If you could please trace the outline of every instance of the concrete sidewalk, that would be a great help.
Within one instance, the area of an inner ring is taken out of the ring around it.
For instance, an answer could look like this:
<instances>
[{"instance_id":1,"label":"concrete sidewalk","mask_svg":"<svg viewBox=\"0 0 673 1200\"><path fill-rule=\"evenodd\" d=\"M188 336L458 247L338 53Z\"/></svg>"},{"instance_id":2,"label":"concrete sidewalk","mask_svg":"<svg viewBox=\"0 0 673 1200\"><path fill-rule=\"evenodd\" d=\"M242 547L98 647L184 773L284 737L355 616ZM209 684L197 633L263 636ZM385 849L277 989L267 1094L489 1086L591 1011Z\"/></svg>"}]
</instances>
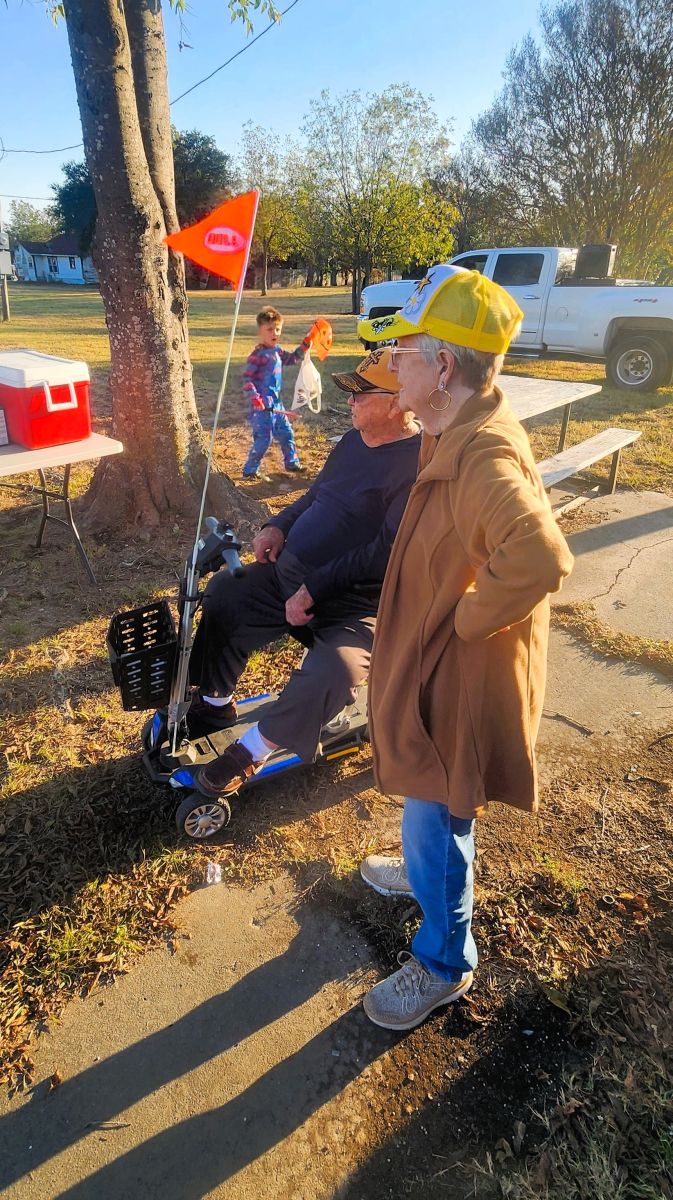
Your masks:
<instances>
[{"instance_id":1,"label":"concrete sidewalk","mask_svg":"<svg viewBox=\"0 0 673 1200\"><path fill-rule=\"evenodd\" d=\"M306 905L296 906L291 883L282 877L251 892L221 884L194 892L180 907L180 921L191 937L173 957L164 948L153 951L115 985L69 1005L61 1023L40 1039L36 1052L37 1086L28 1096L0 1100L0 1188L9 1200L193 1200L206 1196L239 1200L327 1200L368 1151L367 1116L382 1101L375 1088L380 1056L391 1048L391 1037L368 1023L358 1001L373 977L369 950L350 926ZM570 538L577 569L558 602L593 599L601 615L616 626L650 637L671 637L673 499L653 493L625 493L588 503L585 513L602 518ZM670 724L673 705L672 680L633 665L600 659L562 631L552 637L540 759L543 780L560 756L583 759L588 743L621 745L636 733ZM65 1082L50 1093L47 1081L56 1070Z\"/></svg>"},{"instance_id":2,"label":"concrete sidewalk","mask_svg":"<svg viewBox=\"0 0 673 1200\"><path fill-rule=\"evenodd\" d=\"M673 639L673 497L654 492L624 492L592 501L581 511L589 513L599 522L571 536L569 542L576 559L574 572L564 587L559 600L564 603L592 600L598 615L618 630L653 639Z\"/></svg>"},{"instance_id":3,"label":"concrete sidewalk","mask_svg":"<svg viewBox=\"0 0 673 1200\"><path fill-rule=\"evenodd\" d=\"M293 890L285 878L249 892L221 884L196 891L181 905L180 920L189 937L175 956L163 948L153 951L115 985L69 1005L60 1024L40 1039L36 1060L38 1084L31 1096L3 1104L0 1125L0 1190L3 1196L31 1200L67 1197L71 1200L176 1200L213 1195L255 1200L268 1196L308 1198L330 1194L358 1152L368 1094L366 1071L390 1040L366 1020L359 1005L369 952L350 928L304 907L291 917ZM48 1080L57 1070L64 1083L50 1093Z\"/></svg>"}]
</instances>

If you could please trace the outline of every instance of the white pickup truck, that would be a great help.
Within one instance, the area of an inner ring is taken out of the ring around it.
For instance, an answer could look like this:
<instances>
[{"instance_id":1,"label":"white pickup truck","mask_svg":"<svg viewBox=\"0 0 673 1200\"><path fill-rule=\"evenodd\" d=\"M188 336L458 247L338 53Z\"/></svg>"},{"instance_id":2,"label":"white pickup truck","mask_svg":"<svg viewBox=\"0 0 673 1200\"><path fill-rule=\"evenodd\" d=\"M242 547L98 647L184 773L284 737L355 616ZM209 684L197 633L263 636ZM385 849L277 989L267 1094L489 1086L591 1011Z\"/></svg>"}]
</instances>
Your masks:
<instances>
[{"instance_id":1,"label":"white pickup truck","mask_svg":"<svg viewBox=\"0 0 673 1200\"><path fill-rule=\"evenodd\" d=\"M635 391L652 391L673 381L673 287L612 278L579 278L575 273L578 249L549 247L470 250L450 260L455 265L480 272L499 283L513 295L524 314L521 333L512 348L512 355L531 357L542 356L605 360L608 380L617 387ZM371 285L362 290L360 316L370 318L395 312L405 304L417 281L401 280Z\"/></svg>"}]
</instances>

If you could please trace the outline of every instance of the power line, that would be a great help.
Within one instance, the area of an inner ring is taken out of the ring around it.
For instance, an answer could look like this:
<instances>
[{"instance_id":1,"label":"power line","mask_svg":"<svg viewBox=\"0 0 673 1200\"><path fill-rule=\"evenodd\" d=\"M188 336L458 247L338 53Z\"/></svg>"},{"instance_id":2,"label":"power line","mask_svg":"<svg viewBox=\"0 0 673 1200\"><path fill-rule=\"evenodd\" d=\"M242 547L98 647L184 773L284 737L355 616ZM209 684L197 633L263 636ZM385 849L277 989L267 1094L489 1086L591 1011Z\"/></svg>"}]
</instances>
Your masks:
<instances>
[{"instance_id":1,"label":"power line","mask_svg":"<svg viewBox=\"0 0 673 1200\"><path fill-rule=\"evenodd\" d=\"M54 197L34 196L30 196L15 194L0 194L0 199L5 198L30 200L53 201Z\"/></svg>"},{"instance_id":2,"label":"power line","mask_svg":"<svg viewBox=\"0 0 673 1200\"><path fill-rule=\"evenodd\" d=\"M26 149L19 148L21 149L2 148L2 152L5 154L15 153L20 154L33 154L38 155L60 153L73 149L79 148L84 144L82 143L72 145L48 150Z\"/></svg>"},{"instance_id":3,"label":"power line","mask_svg":"<svg viewBox=\"0 0 673 1200\"><path fill-rule=\"evenodd\" d=\"M267 33L279 23L274 19L269 25L222 64L216 68L205 77L198 81L170 102L171 107L186 96L211 79L223 69L248 50ZM78 144L47 150L38 150L18 148L6 148L0 144L0 158L7 154L51 154L62 153L69 150L82 148L83 142ZM297 5L300 0L293 0L288 6L278 14L283 17ZM30 198L28 197L14 197L18 198ZM40 199L38 196L33 199Z\"/></svg>"},{"instance_id":4,"label":"power line","mask_svg":"<svg viewBox=\"0 0 673 1200\"><path fill-rule=\"evenodd\" d=\"M197 82L170 102L171 106L189 94L204 83L208 81L242 54L249 49L279 22L273 20L269 25L238 51L222 64L216 68L208 75ZM281 11L280 16L285 16L291 9L295 7L299 0L295 0L285 9Z\"/></svg>"}]
</instances>

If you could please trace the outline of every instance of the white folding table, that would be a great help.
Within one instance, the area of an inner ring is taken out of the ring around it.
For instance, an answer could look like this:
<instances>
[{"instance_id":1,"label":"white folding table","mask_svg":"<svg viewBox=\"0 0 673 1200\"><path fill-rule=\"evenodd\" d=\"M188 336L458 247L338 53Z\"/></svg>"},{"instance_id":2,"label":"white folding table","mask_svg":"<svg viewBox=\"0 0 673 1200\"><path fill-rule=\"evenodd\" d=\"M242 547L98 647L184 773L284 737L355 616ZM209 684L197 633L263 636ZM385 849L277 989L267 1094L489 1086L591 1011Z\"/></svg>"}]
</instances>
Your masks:
<instances>
[{"instance_id":1,"label":"white folding table","mask_svg":"<svg viewBox=\"0 0 673 1200\"><path fill-rule=\"evenodd\" d=\"M69 493L70 474L72 465L80 462L91 461L122 452L124 447L120 441L95 433L82 440L48 448L28 449L14 444L0 447L0 480L12 476L36 472L40 482L39 486L27 484L11 484L0 482L0 486L17 490L35 491L41 497L43 510L35 548L41 547L47 521L52 521L66 527L70 531L83 564L92 583L97 582L74 521ZM64 468L61 491L50 490L44 472L52 468ZM49 504L50 499L61 501L65 508L66 519L52 515Z\"/></svg>"}]
</instances>

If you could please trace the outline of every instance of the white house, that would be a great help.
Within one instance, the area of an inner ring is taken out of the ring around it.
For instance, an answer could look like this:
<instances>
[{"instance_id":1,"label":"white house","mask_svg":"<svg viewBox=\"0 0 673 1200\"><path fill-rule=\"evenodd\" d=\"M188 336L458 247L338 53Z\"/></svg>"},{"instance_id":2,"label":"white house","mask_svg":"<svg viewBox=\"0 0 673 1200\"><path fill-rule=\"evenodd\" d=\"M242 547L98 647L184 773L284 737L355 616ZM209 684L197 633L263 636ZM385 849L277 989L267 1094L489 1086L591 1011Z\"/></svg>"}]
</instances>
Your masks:
<instances>
[{"instance_id":1,"label":"white house","mask_svg":"<svg viewBox=\"0 0 673 1200\"><path fill-rule=\"evenodd\" d=\"M90 255L83 256L79 248L77 236L64 234L55 237L46 242L19 242L14 249L14 261L16 273L21 280L31 282L40 281L78 285L98 282L98 276Z\"/></svg>"}]
</instances>

